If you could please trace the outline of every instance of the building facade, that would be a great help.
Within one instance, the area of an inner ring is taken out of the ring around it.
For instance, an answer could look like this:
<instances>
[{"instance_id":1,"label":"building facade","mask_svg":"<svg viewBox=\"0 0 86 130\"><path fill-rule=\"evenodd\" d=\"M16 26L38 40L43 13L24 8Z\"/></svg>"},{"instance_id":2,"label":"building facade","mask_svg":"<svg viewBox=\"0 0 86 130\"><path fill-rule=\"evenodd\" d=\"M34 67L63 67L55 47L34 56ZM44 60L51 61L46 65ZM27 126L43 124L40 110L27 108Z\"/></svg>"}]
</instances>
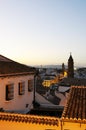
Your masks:
<instances>
[{"instance_id":1,"label":"building facade","mask_svg":"<svg viewBox=\"0 0 86 130\"><path fill-rule=\"evenodd\" d=\"M0 55L0 108L4 110L5 111L14 112L25 113L29 111L30 111L30 110L33 105L32 102L33 104L33 92L34 88L33 90L34 84L34 69L32 68L21 64L13 61L7 58Z\"/></svg>"}]
</instances>

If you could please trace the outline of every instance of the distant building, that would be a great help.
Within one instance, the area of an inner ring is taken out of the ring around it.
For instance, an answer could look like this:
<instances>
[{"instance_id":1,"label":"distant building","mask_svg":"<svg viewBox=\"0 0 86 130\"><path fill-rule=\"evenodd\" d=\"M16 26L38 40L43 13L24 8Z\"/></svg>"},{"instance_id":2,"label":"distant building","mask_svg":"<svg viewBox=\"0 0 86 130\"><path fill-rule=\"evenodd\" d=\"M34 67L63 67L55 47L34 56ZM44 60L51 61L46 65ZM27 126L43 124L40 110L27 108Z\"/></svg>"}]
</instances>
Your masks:
<instances>
[{"instance_id":1,"label":"distant building","mask_svg":"<svg viewBox=\"0 0 86 130\"><path fill-rule=\"evenodd\" d=\"M0 108L1 108L5 111L16 112L20 112L20 113L29 111L31 109L33 100L33 93L34 79L34 75L35 69L33 67L29 67L25 65L18 63L7 58L1 55L0 56Z\"/></svg>"},{"instance_id":2,"label":"distant building","mask_svg":"<svg viewBox=\"0 0 86 130\"><path fill-rule=\"evenodd\" d=\"M62 65L62 70L63 76L65 71L65 66L63 62Z\"/></svg>"},{"instance_id":3,"label":"distant building","mask_svg":"<svg viewBox=\"0 0 86 130\"><path fill-rule=\"evenodd\" d=\"M59 85L62 86L74 86L72 85L77 86L86 86L86 79L78 78L64 78L60 83L59 81Z\"/></svg>"},{"instance_id":4,"label":"distant building","mask_svg":"<svg viewBox=\"0 0 86 130\"><path fill-rule=\"evenodd\" d=\"M71 53L70 56L68 60L68 77L70 78L74 78L74 63Z\"/></svg>"}]
</instances>

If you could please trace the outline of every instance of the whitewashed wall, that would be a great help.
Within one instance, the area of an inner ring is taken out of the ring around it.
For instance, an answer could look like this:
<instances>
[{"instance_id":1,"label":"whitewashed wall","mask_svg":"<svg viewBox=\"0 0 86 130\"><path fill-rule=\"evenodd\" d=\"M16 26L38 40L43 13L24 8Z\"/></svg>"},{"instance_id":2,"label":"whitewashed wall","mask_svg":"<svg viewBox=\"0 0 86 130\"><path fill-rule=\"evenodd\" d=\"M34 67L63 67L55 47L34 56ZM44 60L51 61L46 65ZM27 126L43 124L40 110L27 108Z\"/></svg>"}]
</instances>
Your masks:
<instances>
[{"instance_id":1,"label":"whitewashed wall","mask_svg":"<svg viewBox=\"0 0 86 130\"><path fill-rule=\"evenodd\" d=\"M28 75L24 76L17 76L2 78L0 78L0 108L2 108L7 111L13 111L13 112L15 111L20 112L24 112L29 111L32 106L33 96L33 90L32 92L28 92L28 81L29 79L33 79L34 81L34 76L32 75ZM14 85L14 99L7 101L6 100L6 85L10 83L13 83ZM19 95L18 92L18 83L22 81L26 82L25 83L25 94L23 95ZM26 104L29 104L27 108L26 109Z\"/></svg>"}]
</instances>

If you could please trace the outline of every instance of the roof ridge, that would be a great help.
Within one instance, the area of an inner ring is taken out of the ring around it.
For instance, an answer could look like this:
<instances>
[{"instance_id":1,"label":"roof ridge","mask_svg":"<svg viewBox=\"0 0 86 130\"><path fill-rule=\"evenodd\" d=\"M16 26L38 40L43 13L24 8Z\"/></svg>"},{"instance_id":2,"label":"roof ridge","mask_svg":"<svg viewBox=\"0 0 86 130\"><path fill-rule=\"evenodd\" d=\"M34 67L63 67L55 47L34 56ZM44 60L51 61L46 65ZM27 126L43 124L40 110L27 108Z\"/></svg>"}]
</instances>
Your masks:
<instances>
[{"instance_id":1,"label":"roof ridge","mask_svg":"<svg viewBox=\"0 0 86 130\"><path fill-rule=\"evenodd\" d=\"M43 117L39 117L35 115L28 115L20 114L6 113L2 113L4 112L0 113L0 120L12 121L12 122L16 121L14 122L21 122L30 123L34 124L32 123L39 124L43 124L50 125L54 125L58 126L58 118L53 118Z\"/></svg>"},{"instance_id":2,"label":"roof ridge","mask_svg":"<svg viewBox=\"0 0 86 130\"><path fill-rule=\"evenodd\" d=\"M6 61L11 62L15 62L9 58L6 57L0 54L0 61L3 61L8 62Z\"/></svg>"}]
</instances>

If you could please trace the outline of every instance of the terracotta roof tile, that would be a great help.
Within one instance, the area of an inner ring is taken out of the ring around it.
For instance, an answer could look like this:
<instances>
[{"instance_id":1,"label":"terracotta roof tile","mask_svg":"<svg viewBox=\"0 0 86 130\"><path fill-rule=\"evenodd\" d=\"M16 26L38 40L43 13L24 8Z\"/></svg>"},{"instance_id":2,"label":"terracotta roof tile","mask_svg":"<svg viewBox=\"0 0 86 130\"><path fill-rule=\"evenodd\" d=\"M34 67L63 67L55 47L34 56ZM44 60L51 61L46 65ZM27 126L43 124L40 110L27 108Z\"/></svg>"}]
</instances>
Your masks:
<instances>
[{"instance_id":1,"label":"terracotta roof tile","mask_svg":"<svg viewBox=\"0 0 86 130\"><path fill-rule=\"evenodd\" d=\"M74 86L72 85L77 86L86 86L86 79L74 78L64 78L60 83L59 81L59 85L69 85L72 86L70 85Z\"/></svg>"},{"instance_id":2,"label":"terracotta roof tile","mask_svg":"<svg viewBox=\"0 0 86 130\"><path fill-rule=\"evenodd\" d=\"M28 66L17 62L11 60L5 57L0 55L0 75L5 74L10 74L21 73L25 72L23 73L28 72L35 72L35 68L33 67Z\"/></svg>"},{"instance_id":3,"label":"terracotta roof tile","mask_svg":"<svg viewBox=\"0 0 86 130\"><path fill-rule=\"evenodd\" d=\"M62 117L71 119L75 119L86 120L86 86L72 86L70 90L68 101L65 107L63 112Z\"/></svg>"},{"instance_id":4,"label":"terracotta roof tile","mask_svg":"<svg viewBox=\"0 0 86 130\"><path fill-rule=\"evenodd\" d=\"M35 124L33 123L38 124L42 124L49 125L53 125L56 126L54 125L58 126L58 124L59 120L57 118L49 117L38 116L26 115L22 114L24 115L20 114L16 114L8 113L0 113L0 120L1 120L5 121L3 120L7 121L20 122L30 123Z\"/></svg>"}]
</instances>

